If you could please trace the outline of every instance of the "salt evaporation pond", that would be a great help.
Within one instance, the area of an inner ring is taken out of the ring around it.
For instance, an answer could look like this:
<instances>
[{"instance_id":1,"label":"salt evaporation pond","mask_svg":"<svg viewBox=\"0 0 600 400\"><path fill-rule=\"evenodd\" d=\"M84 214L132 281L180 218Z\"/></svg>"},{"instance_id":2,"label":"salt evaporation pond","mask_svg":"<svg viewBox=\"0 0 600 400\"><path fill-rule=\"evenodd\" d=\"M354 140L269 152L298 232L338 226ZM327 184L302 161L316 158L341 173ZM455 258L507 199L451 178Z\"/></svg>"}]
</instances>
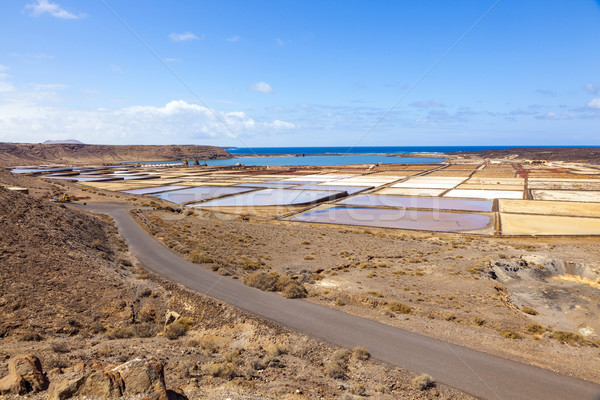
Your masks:
<instances>
[{"instance_id":1,"label":"salt evaporation pond","mask_svg":"<svg viewBox=\"0 0 600 400\"><path fill-rule=\"evenodd\" d=\"M374 195L360 195L355 197L343 200L337 203L339 204L359 206L388 207L435 209L488 212L492 211L492 201L478 200L471 200L455 199L435 197L408 197L396 196Z\"/></svg>"},{"instance_id":2,"label":"salt evaporation pond","mask_svg":"<svg viewBox=\"0 0 600 400\"><path fill-rule=\"evenodd\" d=\"M293 190L316 190L339 191L346 191L350 195L373 188L374 187L362 186L345 186L327 185L323 185L305 185L297 186L290 188Z\"/></svg>"},{"instance_id":3,"label":"salt evaporation pond","mask_svg":"<svg viewBox=\"0 0 600 400\"><path fill-rule=\"evenodd\" d=\"M139 195L151 194L180 189L184 189L189 186L170 185L172 186L159 186L143 188L127 190L121 192L125 193Z\"/></svg>"},{"instance_id":4,"label":"salt evaporation pond","mask_svg":"<svg viewBox=\"0 0 600 400\"><path fill-rule=\"evenodd\" d=\"M154 196L170 202L180 204L195 201L199 201L212 199L234 194L242 193L254 190L253 188L232 187L222 186L200 186L172 191L162 192Z\"/></svg>"},{"instance_id":5,"label":"salt evaporation pond","mask_svg":"<svg viewBox=\"0 0 600 400\"><path fill-rule=\"evenodd\" d=\"M278 183L268 183L264 182L266 183L247 183L235 184L234 186L244 187L261 188L275 188L282 189L294 187L298 185L294 183L290 184Z\"/></svg>"},{"instance_id":6,"label":"salt evaporation pond","mask_svg":"<svg viewBox=\"0 0 600 400\"><path fill-rule=\"evenodd\" d=\"M384 209L341 206L337 206L326 209L309 211L291 218L292 221L348 225L415 230L447 232L483 229L492 221L489 216L481 214L472 214L431 211L423 211L399 209Z\"/></svg>"},{"instance_id":7,"label":"salt evaporation pond","mask_svg":"<svg viewBox=\"0 0 600 400\"><path fill-rule=\"evenodd\" d=\"M305 190L275 189L265 189L215 200L211 200L203 203L188 205L188 207L242 207L265 206L283 206L311 204L334 199L348 195L345 191L327 191Z\"/></svg>"}]
</instances>

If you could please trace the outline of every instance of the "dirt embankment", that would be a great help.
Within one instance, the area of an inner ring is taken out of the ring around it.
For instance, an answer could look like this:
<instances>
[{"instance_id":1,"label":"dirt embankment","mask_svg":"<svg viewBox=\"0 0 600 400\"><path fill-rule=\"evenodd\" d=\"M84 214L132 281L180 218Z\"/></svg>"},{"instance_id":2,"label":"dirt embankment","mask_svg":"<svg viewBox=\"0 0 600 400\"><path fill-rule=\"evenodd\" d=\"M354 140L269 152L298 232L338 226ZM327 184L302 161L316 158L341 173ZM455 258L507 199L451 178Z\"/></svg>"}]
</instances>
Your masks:
<instances>
[{"instance_id":1,"label":"dirt embankment","mask_svg":"<svg viewBox=\"0 0 600 400\"><path fill-rule=\"evenodd\" d=\"M15 143L0 143L0 165L5 166L40 164L81 164L147 161L176 161L187 160L220 159L231 158L230 154L222 148L214 146L188 145L97 145L75 144L37 144Z\"/></svg>"},{"instance_id":2,"label":"dirt embankment","mask_svg":"<svg viewBox=\"0 0 600 400\"><path fill-rule=\"evenodd\" d=\"M546 148L521 148L499 149L492 149L480 151L469 151L450 153L447 154L454 156L468 156L486 158L515 159L528 160L562 161L567 162L582 162L594 164L600 164L600 147L572 147L568 148L552 147Z\"/></svg>"}]
</instances>

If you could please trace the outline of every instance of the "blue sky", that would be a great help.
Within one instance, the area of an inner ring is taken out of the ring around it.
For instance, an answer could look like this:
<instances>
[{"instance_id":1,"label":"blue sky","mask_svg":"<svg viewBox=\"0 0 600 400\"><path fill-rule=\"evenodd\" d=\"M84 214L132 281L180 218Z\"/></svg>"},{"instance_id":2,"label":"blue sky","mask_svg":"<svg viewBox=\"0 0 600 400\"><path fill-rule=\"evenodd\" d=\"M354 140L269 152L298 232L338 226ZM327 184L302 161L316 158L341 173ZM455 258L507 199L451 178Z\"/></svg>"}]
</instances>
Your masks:
<instances>
[{"instance_id":1,"label":"blue sky","mask_svg":"<svg viewBox=\"0 0 600 400\"><path fill-rule=\"evenodd\" d=\"M234 146L424 145L600 145L600 5L598 1L482 1L217 1L13 0L2 2L0 20L0 141L27 142L73 138L88 143L139 144L189 143Z\"/></svg>"}]
</instances>

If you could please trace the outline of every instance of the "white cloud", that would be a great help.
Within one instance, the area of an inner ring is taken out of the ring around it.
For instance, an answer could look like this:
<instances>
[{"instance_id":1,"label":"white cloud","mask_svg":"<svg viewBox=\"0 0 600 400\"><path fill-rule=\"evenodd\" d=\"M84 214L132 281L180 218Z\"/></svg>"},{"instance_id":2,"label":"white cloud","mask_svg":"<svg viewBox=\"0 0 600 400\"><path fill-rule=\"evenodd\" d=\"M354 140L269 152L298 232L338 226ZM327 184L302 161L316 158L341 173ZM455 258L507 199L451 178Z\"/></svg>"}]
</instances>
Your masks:
<instances>
[{"instance_id":1,"label":"white cloud","mask_svg":"<svg viewBox=\"0 0 600 400\"><path fill-rule=\"evenodd\" d=\"M225 39L227 40L225 41L232 42L236 42L240 40L241 39L240 36L235 35L237 36L233 36Z\"/></svg>"},{"instance_id":2,"label":"white cloud","mask_svg":"<svg viewBox=\"0 0 600 400\"><path fill-rule=\"evenodd\" d=\"M587 103L587 107L598 109L600 110L600 97L597 97L591 100Z\"/></svg>"},{"instance_id":3,"label":"white cloud","mask_svg":"<svg viewBox=\"0 0 600 400\"><path fill-rule=\"evenodd\" d=\"M593 83L588 83L584 85L584 89L590 93L595 94L597 94L600 88L595 84Z\"/></svg>"},{"instance_id":4,"label":"white cloud","mask_svg":"<svg viewBox=\"0 0 600 400\"><path fill-rule=\"evenodd\" d=\"M40 16L44 14L48 14L55 18L64 19L78 19L85 18L87 14L75 14L65 10L56 3L52 3L47 0L37 0L36 2L26 5L25 8L31 10L29 15L36 17Z\"/></svg>"},{"instance_id":5,"label":"white cloud","mask_svg":"<svg viewBox=\"0 0 600 400\"><path fill-rule=\"evenodd\" d=\"M248 89L248 90L268 94L270 94L274 92L271 86L267 83L263 81L262 81L252 84Z\"/></svg>"},{"instance_id":6,"label":"white cloud","mask_svg":"<svg viewBox=\"0 0 600 400\"><path fill-rule=\"evenodd\" d=\"M278 45L280 46L284 46L285 44L285 43L282 39L278 38L275 39L275 40Z\"/></svg>"},{"instance_id":7,"label":"white cloud","mask_svg":"<svg viewBox=\"0 0 600 400\"><path fill-rule=\"evenodd\" d=\"M89 143L143 143L147 144L176 143L198 143L208 139L218 139L242 137L261 133L294 129L294 124L284 121L257 121L240 111L216 113L205 107L181 100L174 100L161 107L153 106L134 106L111 110L106 108L84 110L36 105L32 97L14 102L10 105L0 105L0 141L22 141L33 142L70 137Z\"/></svg>"},{"instance_id":8,"label":"white cloud","mask_svg":"<svg viewBox=\"0 0 600 400\"><path fill-rule=\"evenodd\" d=\"M203 40L204 36L199 37L199 36L190 32L186 32L184 33L172 33L168 35L169 38L174 41L178 42L182 41L197 40Z\"/></svg>"},{"instance_id":9,"label":"white cloud","mask_svg":"<svg viewBox=\"0 0 600 400\"><path fill-rule=\"evenodd\" d=\"M561 113L549 112L544 115L539 117L539 119L556 120L564 120L580 118L580 116L572 112L571 112L566 111Z\"/></svg>"},{"instance_id":10,"label":"white cloud","mask_svg":"<svg viewBox=\"0 0 600 400\"><path fill-rule=\"evenodd\" d=\"M411 106L423 108L436 107L443 107L444 105L441 100L437 98L432 98L434 99L417 101L410 104Z\"/></svg>"}]
</instances>

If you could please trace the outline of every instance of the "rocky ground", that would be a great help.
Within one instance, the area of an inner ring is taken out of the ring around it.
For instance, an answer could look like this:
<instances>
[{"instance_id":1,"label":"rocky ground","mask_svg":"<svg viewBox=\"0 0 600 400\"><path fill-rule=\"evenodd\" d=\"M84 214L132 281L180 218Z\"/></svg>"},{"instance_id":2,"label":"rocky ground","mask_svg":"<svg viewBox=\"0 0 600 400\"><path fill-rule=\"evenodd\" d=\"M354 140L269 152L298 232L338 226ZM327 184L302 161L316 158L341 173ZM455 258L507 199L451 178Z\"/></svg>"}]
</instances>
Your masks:
<instances>
[{"instance_id":1,"label":"rocky ground","mask_svg":"<svg viewBox=\"0 0 600 400\"><path fill-rule=\"evenodd\" d=\"M422 399L430 398L465 399L470 397L442 385L434 385L424 376L414 382L415 374L382 365L372 360L364 349L337 349L305 336L297 334L147 273L130 254L110 219L97 217L34 197L45 197L48 192L70 190L69 184L45 183L34 178L14 177L1 170L0 181L5 184L29 186L34 196L16 193L0 188L0 255L2 265L0 272L0 379L0 391L8 397L26 394L30 398L44 398L144 396L155 398L259 399L268 398L356 398L360 397ZM107 197L98 192L85 192L98 201Z\"/></svg>"},{"instance_id":2,"label":"rocky ground","mask_svg":"<svg viewBox=\"0 0 600 400\"><path fill-rule=\"evenodd\" d=\"M160 161L173 161L230 158L231 154L219 147L213 146L187 145L97 145L75 144L37 144L15 143L0 143L0 166L31 165L56 164L89 165L102 163Z\"/></svg>"}]
</instances>

